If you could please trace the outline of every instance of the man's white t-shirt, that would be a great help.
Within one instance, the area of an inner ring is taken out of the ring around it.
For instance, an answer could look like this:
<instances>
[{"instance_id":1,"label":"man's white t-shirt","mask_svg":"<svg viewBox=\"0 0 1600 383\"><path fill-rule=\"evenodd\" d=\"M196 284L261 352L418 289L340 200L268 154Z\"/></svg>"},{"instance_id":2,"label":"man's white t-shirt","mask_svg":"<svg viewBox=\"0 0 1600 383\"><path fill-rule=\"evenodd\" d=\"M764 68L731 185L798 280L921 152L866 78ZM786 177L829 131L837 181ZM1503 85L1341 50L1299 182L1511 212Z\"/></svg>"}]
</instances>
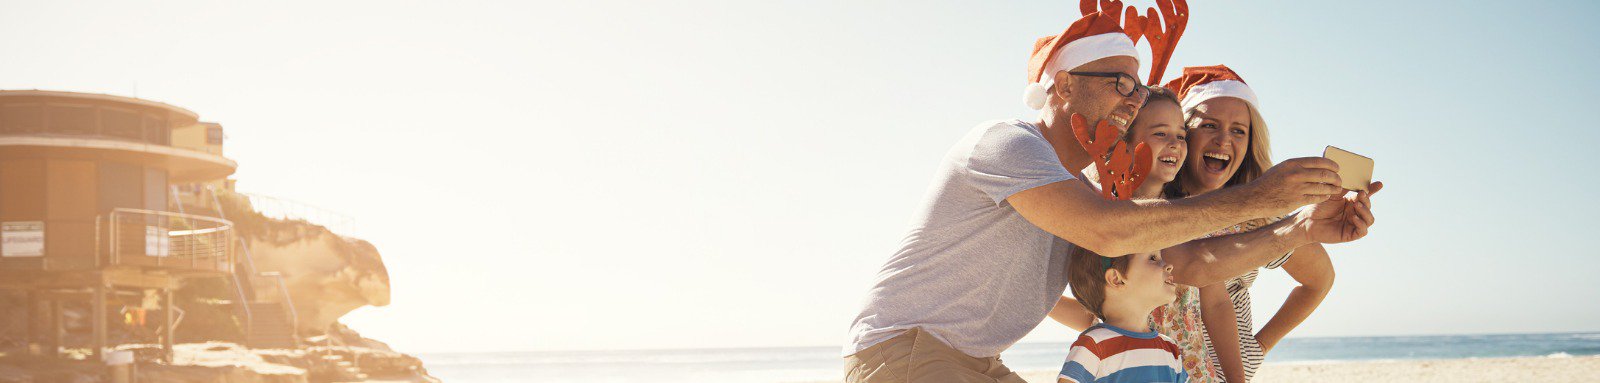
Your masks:
<instances>
[{"instance_id":1,"label":"man's white t-shirt","mask_svg":"<svg viewBox=\"0 0 1600 383\"><path fill-rule=\"evenodd\" d=\"M917 326L953 347L973 357L995 357L1040 324L1066 288L1066 267L1070 244L1027 222L1005 199L1019 191L1076 178L1061 163L1052 146L1047 142L1037 126L1018 120L986 122L974 128L946 154L933 184L900 247L885 263L850 329L851 339L842 352L848 356Z\"/></svg>"}]
</instances>

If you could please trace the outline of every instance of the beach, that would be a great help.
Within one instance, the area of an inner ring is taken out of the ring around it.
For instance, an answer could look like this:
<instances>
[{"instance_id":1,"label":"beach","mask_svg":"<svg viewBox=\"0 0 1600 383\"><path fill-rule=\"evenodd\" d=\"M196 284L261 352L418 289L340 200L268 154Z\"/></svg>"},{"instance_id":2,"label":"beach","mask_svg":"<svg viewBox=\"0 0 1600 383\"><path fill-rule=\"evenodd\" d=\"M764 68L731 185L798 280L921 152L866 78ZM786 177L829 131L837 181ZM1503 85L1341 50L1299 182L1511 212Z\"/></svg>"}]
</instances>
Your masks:
<instances>
[{"instance_id":1,"label":"beach","mask_svg":"<svg viewBox=\"0 0 1600 383\"><path fill-rule=\"evenodd\" d=\"M1286 338L1274 349L1254 381L1265 382L1412 382L1443 381L1600 382L1600 333L1550 333L1542 334L1504 334ZM844 363L837 346L685 349L421 353L430 374L448 382L463 383L519 382L535 376L542 382L573 382L750 383L840 382ZM1001 356L1007 365L1033 383L1052 382L1071 345L1057 341L1015 344Z\"/></svg>"},{"instance_id":2,"label":"beach","mask_svg":"<svg viewBox=\"0 0 1600 383\"><path fill-rule=\"evenodd\" d=\"M1543 357L1491 358L1430 360L1404 360L1337 362L1294 362L1265 364L1255 377L1254 382L1288 382L1305 383L1328 382L1600 382L1600 356L1549 356ZM1055 382L1056 371L1030 371L1022 374L1029 383Z\"/></svg>"}]
</instances>

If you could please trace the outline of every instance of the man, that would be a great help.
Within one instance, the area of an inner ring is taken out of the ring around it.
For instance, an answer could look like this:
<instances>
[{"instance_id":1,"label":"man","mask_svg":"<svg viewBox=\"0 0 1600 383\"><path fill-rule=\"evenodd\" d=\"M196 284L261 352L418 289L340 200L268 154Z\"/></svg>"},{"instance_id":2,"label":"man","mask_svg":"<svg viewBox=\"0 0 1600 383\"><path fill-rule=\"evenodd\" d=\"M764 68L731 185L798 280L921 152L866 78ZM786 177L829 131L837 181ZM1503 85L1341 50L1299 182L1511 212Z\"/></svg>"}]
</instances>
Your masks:
<instances>
[{"instance_id":1,"label":"man","mask_svg":"<svg viewBox=\"0 0 1600 383\"><path fill-rule=\"evenodd\" d=\"M1254 182L1192 198L1173 201L1110 201L1082 180L1078 170L1091 164L1091 156L1074 140L1070 122L1073 113L1125 130L1146 90L1134 78L1139 66L1132 42L1111 14L1096 12L1085 16L1059 35L1040 40L1029 67L1030 107L1041 110L1039 121L999 121L980 124L949 151L910 233L881 271L850 331L851 341L845 346L847 382L1022 382L997 356L1038 325L1065 290L1066 253L1073 244L1101 254L1123 254L1161 250L1174 269L1177 283L1204 286L1263 265L1304 244L1346 242L1363 237L1373 221L1366 193L1343 199L1336 164L1321 158L1290 159L1272 168ZM1292 218L1253 232L1193 241L1189 240L1251 218L1281 215L1308 204L1317 204Z\"/></svg>"}]
</instances>

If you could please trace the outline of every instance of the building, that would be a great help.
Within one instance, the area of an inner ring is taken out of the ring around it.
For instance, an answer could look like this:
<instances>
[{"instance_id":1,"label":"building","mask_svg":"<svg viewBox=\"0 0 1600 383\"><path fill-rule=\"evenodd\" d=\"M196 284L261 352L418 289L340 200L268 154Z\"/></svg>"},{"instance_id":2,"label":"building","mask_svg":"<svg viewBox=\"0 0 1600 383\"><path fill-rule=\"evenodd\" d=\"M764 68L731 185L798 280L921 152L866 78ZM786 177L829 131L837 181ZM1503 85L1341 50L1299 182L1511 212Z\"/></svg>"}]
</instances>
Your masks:
<instances>
[{"instance_id":1,"label":"building","mask_svg":"<svg viewBox=\"0 0 1600 383\"><path fill-rule=\"evenodd\" d=\"M221 125L199 121L197 113L172 105L134 98L99 94L32 90L0 90L0 288L27 291L29 347L53 355L62 348L62 301L88 302L92 310L92 349L99 358L108 345L107 328L111 310L132 305L154 293L160 297L163 329L173 329L172 293L184 278L229 277L234 270L236 249L232 222L220 218L183 212L185 206L207 206L206 186L232 189L228 178L238 165L222 155L223 133ZM170 330L160 336L169 356L173 339Z\"/></svg>"}]
</instances>

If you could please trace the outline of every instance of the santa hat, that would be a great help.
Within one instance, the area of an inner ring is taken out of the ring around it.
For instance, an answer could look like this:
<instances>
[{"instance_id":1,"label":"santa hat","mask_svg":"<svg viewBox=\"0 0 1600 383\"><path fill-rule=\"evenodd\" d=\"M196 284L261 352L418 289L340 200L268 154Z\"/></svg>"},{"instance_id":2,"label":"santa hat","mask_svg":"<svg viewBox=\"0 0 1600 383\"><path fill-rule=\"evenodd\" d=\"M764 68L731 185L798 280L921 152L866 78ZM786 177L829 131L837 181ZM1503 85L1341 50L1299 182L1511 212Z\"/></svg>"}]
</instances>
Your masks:
<instances>
[{"instance_id":1,"label":"santa hat","mask_svg":"<svg viewBox=\"0 0 1600 383\"><path fill-rule=\"evenodd\" d=\"M1165 87L1174 91L1181 101L1181 108L1186 111L1191 110L1205 101L1221 97L1232 97L1240 99L1248 104L1252 120L1252 129L1263 133L1267 132L1267 124L1261 116L1257 96L1238 74L1224 65L1198 67L1185 67L1181 76L1166 84Z\"/></svg>"},{"instance_id":2,"label":"santa hat","mask_svg":"<svg viewBox=\"0 0 1600 383\"><path fill-rule=\"evenodd\" d=\"M1111 15L1104 12L1088 12L1060 34L1041 38L1036 41L1028 66L1028 85L1025 92L1025 102L1032 109L1042 109L1048 99L1048 91L1054 84L1054 75L1059 71L1071 69L1102 58L1120 56L1128 56L1138 59L1138 55L1133 41L1121 26L1119 17L1115 15L1117 8L1112 8Z\"/></svg>"}]
</instances>

